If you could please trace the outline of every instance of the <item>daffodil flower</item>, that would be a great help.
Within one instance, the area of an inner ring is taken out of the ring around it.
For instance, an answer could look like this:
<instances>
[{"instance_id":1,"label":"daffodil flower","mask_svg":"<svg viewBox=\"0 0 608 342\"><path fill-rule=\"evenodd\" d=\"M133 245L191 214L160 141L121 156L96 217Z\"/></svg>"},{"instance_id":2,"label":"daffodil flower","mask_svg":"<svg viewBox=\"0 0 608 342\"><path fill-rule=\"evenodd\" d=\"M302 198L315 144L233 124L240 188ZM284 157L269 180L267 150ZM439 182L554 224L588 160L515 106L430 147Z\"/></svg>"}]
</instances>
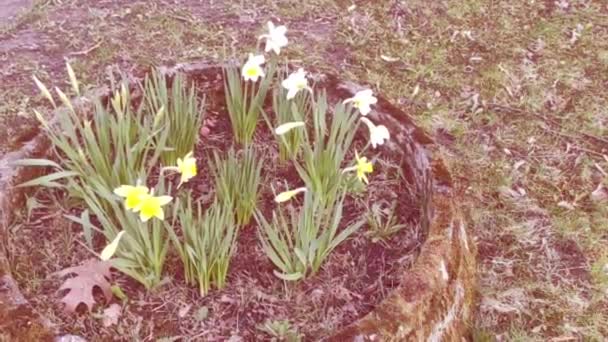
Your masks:
<instances>
[{"instance_id":1,"label":"daffodil flower","mask_svg":"<svg viewBox=\"0 0 608 342\"><path fill-rule=\"evenodd\" d=\"M385 125L380 125L376 126L373 122L366 117L362 117L361 120L366 124L369 129L370 133L370 142L373 148L375 148L379 145L383 145L385 140L390 140L390 134L388 130Z\"/></svg>"},{"instance_id":2,"label":"daffodil flower","mask_svg":"<svg viewBox=\"0 0 608 342\"><path fill-rule=\"evenodd\" d=\"M289 200L295 196L300 193L306 192L307 191L307 187L300 187L295 189L286 191L279 194L274 198L275 202L280 203L285 202Z\"/></svg>"},{"instance_id":3,"label":"daffodil flower","mask_svg":"<svg viewBox=\"0 0 608 342\"><path fill-rule=\"evenodd\" d=\"M297 121L295 122L291 122L283 124L275 128L275 134L280 135L278 136L283 135L295 128L305 126L305 123L302 121Z\"/></svg>"},{"instance_id":4,"label":"daffodil flower","mask_svg":"<svg viewBox=\"0 0 608 342\"><path fill-rule=\"evenodd\" d=\"M356 93L355 96L344 101L346 103L352 102L354 107L358 109L363 116L367 115L371 110L371 105L376 104L378 99L374 96L373 97L373 92L370 88Z\"/></svg>"},{"instance_id":5,"label":"daffodil flower","mask_svg":"<svg viewBox=\"0 0 608 342\"><path fill-rule=\"evenodd\" d=\"M307 89L312 92L312 91L308 85L308 81L306 77L306 73L303 68L299 68L297 71L289 75L286 79L282 81L282 87L288 90L287 99L293 99L300 90Z\"/></svg>"},{"instance_id":6,"label":"daffodil flower","mask_svg":"<svg viewBox=\"0 0 608 342\"><path fill-rule=\"evenodd\" d=\"M140 218L142 222L147 222L150 218L155 217L161 220L164 220L164 212L161 206L168 204L172 200L172 196L155 196L151 195L142 200L137 208L140 214Z\"/></svg>"},{"instance_id":7,"label":"daffodil flower","mask_svg":"<svg viewBox=\"0 0 608 342\"><path fill-rule=\"evenodd\" d=\"M177 165L176 169L181 175L180 184L179 182L178 187L182 184L188 181L192 178L197 175L197 169L196 160L193 156L193 152L191 150L183 159L178 157L177 161Z\"/></svg>"},{"instance_id":8,"label":"daffodil flower","mask_svg":"<svg viewBox=\"0 0 608 342\"><path fill-rule=\"evenodd\" d=\"M114 193L119 196L125 198L125 206L127 210L131 210L137 213L137 208L144 199L150 196L149 189L145 186L140 185L139 180L137 186L126 185L122 185L114 190Z\"/></svg>"},{"instance_id":9,"label":"daffodil flower","mask_svg":"<svg viewBox=\"0 0 608 342\"><path fill-rule=\"evenodd\" d=\"M264 70L262 69L261 65L265 63L265 59L263 55L254 55L250 53L248 59L244 65L242 69L242 76L245 81L250 81L257 82L259 78L265 76Z\"/></svg>"},{"instance_id":10,"label":"daffodil flower","mask_svg":"<svg viewBox=\"0 0 608 342\"><path fill-rule=\"evenodd\" d=\"M107 261L108 260L113 256L116 251L119 244L120 239L121 239L125 232L124 230L118 233L111 243L106 246L102 251L100 255L100 259L103 261Z\"/></svg>"},{"instance_id":11,"label":"daffodil flower","mask_svg":"<svg viewBox=\"0 0 608 342\"><path fill-rule=\"evenodd\" d=\"M259 37L259 39L265 39L266 41L265 52L274 51L278 56L280 53L280 49L288 45L288 40L285 34L286 34L287 28L284 26L275 26L270 20L267 24L268 28L268 34L264 34Z\"/></svg>"},{"instance_id":12,"label":"daffodil flower","mask_svg":"<svg viewBox=\"0 0 608 342\"><path fill-rule=\"evenodd\" d=\"M355 151L356 165L351 167L345 168L342 173L353 171L356 171L357 175L357 178L367 184L370 182L365 174L373 172L373 164L365 157L360 158L357 151Z\"/></svg>"}]
</instances>

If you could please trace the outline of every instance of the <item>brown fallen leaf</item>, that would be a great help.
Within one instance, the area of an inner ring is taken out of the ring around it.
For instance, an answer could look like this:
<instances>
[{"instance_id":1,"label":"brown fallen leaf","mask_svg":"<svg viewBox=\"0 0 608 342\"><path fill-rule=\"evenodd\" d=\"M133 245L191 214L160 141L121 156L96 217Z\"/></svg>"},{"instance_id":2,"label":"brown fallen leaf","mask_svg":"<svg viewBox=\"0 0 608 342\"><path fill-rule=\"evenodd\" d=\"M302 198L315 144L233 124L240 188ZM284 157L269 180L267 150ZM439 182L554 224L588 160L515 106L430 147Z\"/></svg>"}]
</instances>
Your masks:
<instances>
[{"instance_id":1,"label":"brown fallen leaf","mask_svg":"<svg viewBox=\"0 0 608 342\"><path fill-rule=\"evenodd\" d=\"M102 323L104 327L109 327L118 323L118 320L122 314L121 310L121 306L119 304L113 303L115 304L111 304L108 308L104 309L102 317Z\"/></svg>"},{"instance_id":2,"label":"brown fallen leaf","mask_svg":"<svg viewBox=\"0 0 608 342\"><path fill-rule=\"evenodd\" d=\"M86 261L81 265L67 268L52 274L60 277L64 277L73 273L75 276L65 280L57 291L70 290L61 300L65 305L66 312L74 312L80 303L84 303L89 311L94 306L95 302L93 291L97 286L103 293L108 302L112 297L112 294L110 281L111 277L111 263L107 261L102 261L94 258Z\"/></svg>"}]
</instances>

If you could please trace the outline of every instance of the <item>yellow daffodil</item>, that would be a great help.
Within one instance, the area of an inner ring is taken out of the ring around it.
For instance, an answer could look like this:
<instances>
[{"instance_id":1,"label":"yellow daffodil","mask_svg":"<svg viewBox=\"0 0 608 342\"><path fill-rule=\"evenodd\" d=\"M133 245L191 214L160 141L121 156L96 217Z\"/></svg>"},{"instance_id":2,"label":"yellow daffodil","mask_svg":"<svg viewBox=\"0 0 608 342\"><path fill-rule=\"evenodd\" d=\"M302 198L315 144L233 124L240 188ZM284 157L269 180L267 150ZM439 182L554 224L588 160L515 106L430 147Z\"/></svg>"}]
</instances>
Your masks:
<instances>
[{"instance_id":1,"label":"yellow daffodil","mask_svg":"<svg viewBox=\"0 0 608 342\"><path fill-rule=\"evenodd\" d=\"M263 55L257 55L249 54L248 60L247 60L242 69L242 76L245 81L250 81L257 82L260 77L266 76L261 66L261 65L265 63L265 59Z\"/></svg>"},{"instance_id":2,"label":"yellow daffodil","mask_svg":"<svg viewBox=\"0 0 608 342\"><path fill-rule=\"evenodd\" d=\"M346 168L342 171L345 172L356 171L357 175L357 178L367 184L370 182L365 174L373 172L373 164L365 157L359 157L358 152L355 151L356 165L351 167Z\"/></svg>"},{"instance_id":3,"label":"yellow daffodil","mask_svg":"<svg viewBox=\"0 0 608 342\"><path fill-rule=\"evenodd\" d=\"M286 191L279 194L274 198L275 202L280 203L285 202L289 200L295 196L300 193L306 192L308 188L304 187L300 187L295 189Z\"/></svg>"},{"instance_id":4,"label":"yellow daffodil","mask_svg":"<svg viewBox=\"0 0 608 342\"><path fill-rule=\"evenodd\" d=\"M280 49L288 45L288 40L286 36L287 28L284 26L275 26L270 20L267 24L268 28L268 34L264 34L259 37L259 39L265 39L266 41L265 52L274 51L278 56L280 53Z\"/></svg>"},{"instance_id":5,"label":"yellow daffodil","mask_svg":"<svg viewBox=\"0 0 608 342\"><path fill-rule=\"evenodd\" d=\"M351 98L344 101L346 103L352 102L354 107L358 109L363 116L367 115L371 110L371 105L377 103L377 98L373 96L373 92L371 89L368 89L357 92L354 97Z\"/></svg>"},{"instance_id":6,"label":"yellow daffodil","mask_svg":"<svg viewBox=\"0 0 608 342\"><path fill-rule=\"evenodd\" d=\"M297 121L295 122L291 122L283 124L275 128L275 134L279 135L283 135L295 128L305 126L305 123L302 121Z\"/></svg>"},{"instance_id":7,"label":"yellow daffodil","mask_svg":"<svg viewBox=\"0 0 608 342\"><path fill-rule=\"evenodd\" d=\"M282 87L288 90L287 99L293 99L300 90L309 89L308 84L305 71L301 67L297 71L289 75L288 78L282 81Z\"/></svg>"},{"instance_id":8,"label":"yellow daffodil","mask_svg":"<svg viewBox=\"0 0 608 342\"><path fill-rule=\"evenodd\" d=\"M383 145L385 140L390 140L390 134L388 130L384 125L380 125L376 126L373 122L366 117L362 117L361 120L366 124L369 129L370 133L370 142L373 148L375 148L379 145Z\"/></svg>"},{"instance_id":9,"label":"yellow daffodil","mask_svg":"<svg viewBox=\"0 0 608 342\"><path fill-rule=\"evenodd\" d=\"M100 259L104 261L108 260L113 256L116 251L119 244L120 239L121 239L125 232L124 230L118 233L111 243L106 246L102 251L100 255Z\"/></svg>"},{"instance_id":10,"label":"yellow daffodil","mask_svg":"<svg viewBox=\"0 0 608 342\"><path fill-rule=\"evenodd\" d=\"M125 206L127 210L131 210L136 212L139 205L144 199L150 196L149 189L145 186L140 185L138 180L138 184L136 186L126 185L122 185L114 190L114 193L119 196L125 198Z\"/></svg>"},{"instance_id":11,"label":"yellow daffodil","mask_svg":"<svg viewBox=\"0 0 608 342\"><path fill-rule=\"evenodd\" d=\"M183 183L187 182L197 174L197 169L196 160L193 156L193 152L189 152L184 158L177 158L177 171L181 174L181 178L178 187Z\"/></svg>"},{"instance_id":12,"label":"yellow daffodil","mask_svg":"<svg viewBox=\"0 0 608 342\"><path fill-rule=\"evenodd\" d=\"M172 196L153 196L151 195L142 200L137 208L140 213L140 218L142 222L147 222L150 218L155 217L161 220L164 220L164 212L161 206L168 204L172 200Z\"/></svg>"}]
</instances>

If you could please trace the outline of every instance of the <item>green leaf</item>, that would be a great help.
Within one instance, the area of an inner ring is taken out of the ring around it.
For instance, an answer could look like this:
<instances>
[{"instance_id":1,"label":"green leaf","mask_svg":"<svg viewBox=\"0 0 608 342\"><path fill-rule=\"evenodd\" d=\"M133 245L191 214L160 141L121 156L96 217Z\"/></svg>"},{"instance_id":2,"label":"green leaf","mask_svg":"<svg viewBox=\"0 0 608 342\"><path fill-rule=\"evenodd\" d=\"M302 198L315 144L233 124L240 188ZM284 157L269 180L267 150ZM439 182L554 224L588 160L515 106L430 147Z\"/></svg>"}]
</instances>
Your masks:
<instances>
[{"instance_id":1,"label":"green leaf","mask_svg":"<svg viewBox=\"0 0 608 342\"><path fill-rule=\"evenodd\" d=\"M295 247L297 248L294 248L294 252L304 267L307 267L308 265L306 256L303 251L299 248Z\"/></svg>"},{"instance_id":2,"label":"green leaf","mask_svg":"<svg viewBox=\"0 0 608 342\"><path fill-rule=\"evenodd\" d=\"M79 173L72 171L59 171L54 173L36 178L32 180L17 185L17 187L41 186L50 187L62 187L62 185L53 181L65 178L79 175Z\"/></svg>"},{"instance_id":3,"label":"green leaf","mask_svg":"<svg viewBox=\"0 0 608 342\"><path fill-rule=\"evenodd\" d=\"M128 300L128 296L127 296L119 285L116 284L111 286L111 290L115 297L116 296L119 300L123 301Z\"/></svg>"},{"instance_id":4,"label":"green leaf","mask_svg":"<svg viewBox=\"0 0 608 342\"><path fill-rule=\"evenodd\" d=\"M50 160L46 159L21 159L15 161L10 164L12 166L28 166L49 167L53 167L58 169L62 169L60 165Z\"/></svg>"},{"instance_id":5,"label":"green leaf","mask_svg":"<svg viewBox=\"0 0 608 342\"><path fill-rule=\"evenodd\" d=\"M72 215L64 215L64 217L82 225L85 241L89 247L89 248L93 249L93 230L100 232L104 232L93 225L90 221L89 210L85 210L81 213L81 217L77 217Z\"/></svg>"},{"instance_id":6,"label":"green leaf","mask_svg":"<svg viewBox=\"0 0 608 342\"><path fill-rule=\"evenodd\" d=\"M289 274L286 274L280 273L275 270L274 272L273 270L273 274L279 278L286 281L296 281L303 278L305 276L300 272L293 273Z\"/></svg>"}]
</instances>

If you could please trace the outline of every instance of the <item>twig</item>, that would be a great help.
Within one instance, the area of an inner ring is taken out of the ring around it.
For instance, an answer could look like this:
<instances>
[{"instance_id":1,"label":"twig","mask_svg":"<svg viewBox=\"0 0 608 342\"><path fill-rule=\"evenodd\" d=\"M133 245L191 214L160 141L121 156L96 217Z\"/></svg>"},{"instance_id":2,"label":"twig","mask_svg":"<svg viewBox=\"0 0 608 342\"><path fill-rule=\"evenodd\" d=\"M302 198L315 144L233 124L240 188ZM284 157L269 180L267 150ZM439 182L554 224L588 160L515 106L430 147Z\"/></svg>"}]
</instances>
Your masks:
<instances>
[{"instance_id":1,"label":"twig","mask_svg":"<svg viewBox=\"0 0 608 342\"><path fill-rule=\"evenodd\" d=\"M74 52L68 54L69 56L86 55L88 54L99 47L103 43L103 39L100 39L96 44L89 48L85 50Z\"/></svg>"},{"instance_id":2,"label":"twig","mask_svg":"<svg viewBox=\"0 0 608 342\"><path fill-rule=\"evenodd\" d=\"M487 106L494 109L499 109L507 111L514 112L520 114L529 114L534 116L549 124L554 126L562 130L564 129L562 125L558 122L539 113L533 111L529 111L518 108L503 105L495 103L491 103ZM567 137L574 140L589 140L589 139L608 145L608 139L602 138L588 133L575 131L571 132L577 135L572 135L554 131L554 133Z\"/></svg>"},{"instance_id":3,"label":"twig","mask_svg":"<svg viewBox=\"0 0 608 342\"><path fill-rule=\"evenodd\" d=\"M582 132L581 134L589 138L597 141L602 142L608 145L608 139L605 139L588 133Z\"/></svg>"},{"instance_id":4,"label":"twig","mask_svg":"<svg viewBox=\"0 0 608 342\"><path fill-rule=\"evenodd\" d=\"M570 140L576 140L577 137L575 137L571 135L556 131L547 127L543 125L539 125L541 128L550 133L556 135L566 138ZM604 154L593 150L578 146L577 144L573 144L572 147L581 151L587 152L596 155L600 157L604 157Z\"/></svg>"}]
</instances>

